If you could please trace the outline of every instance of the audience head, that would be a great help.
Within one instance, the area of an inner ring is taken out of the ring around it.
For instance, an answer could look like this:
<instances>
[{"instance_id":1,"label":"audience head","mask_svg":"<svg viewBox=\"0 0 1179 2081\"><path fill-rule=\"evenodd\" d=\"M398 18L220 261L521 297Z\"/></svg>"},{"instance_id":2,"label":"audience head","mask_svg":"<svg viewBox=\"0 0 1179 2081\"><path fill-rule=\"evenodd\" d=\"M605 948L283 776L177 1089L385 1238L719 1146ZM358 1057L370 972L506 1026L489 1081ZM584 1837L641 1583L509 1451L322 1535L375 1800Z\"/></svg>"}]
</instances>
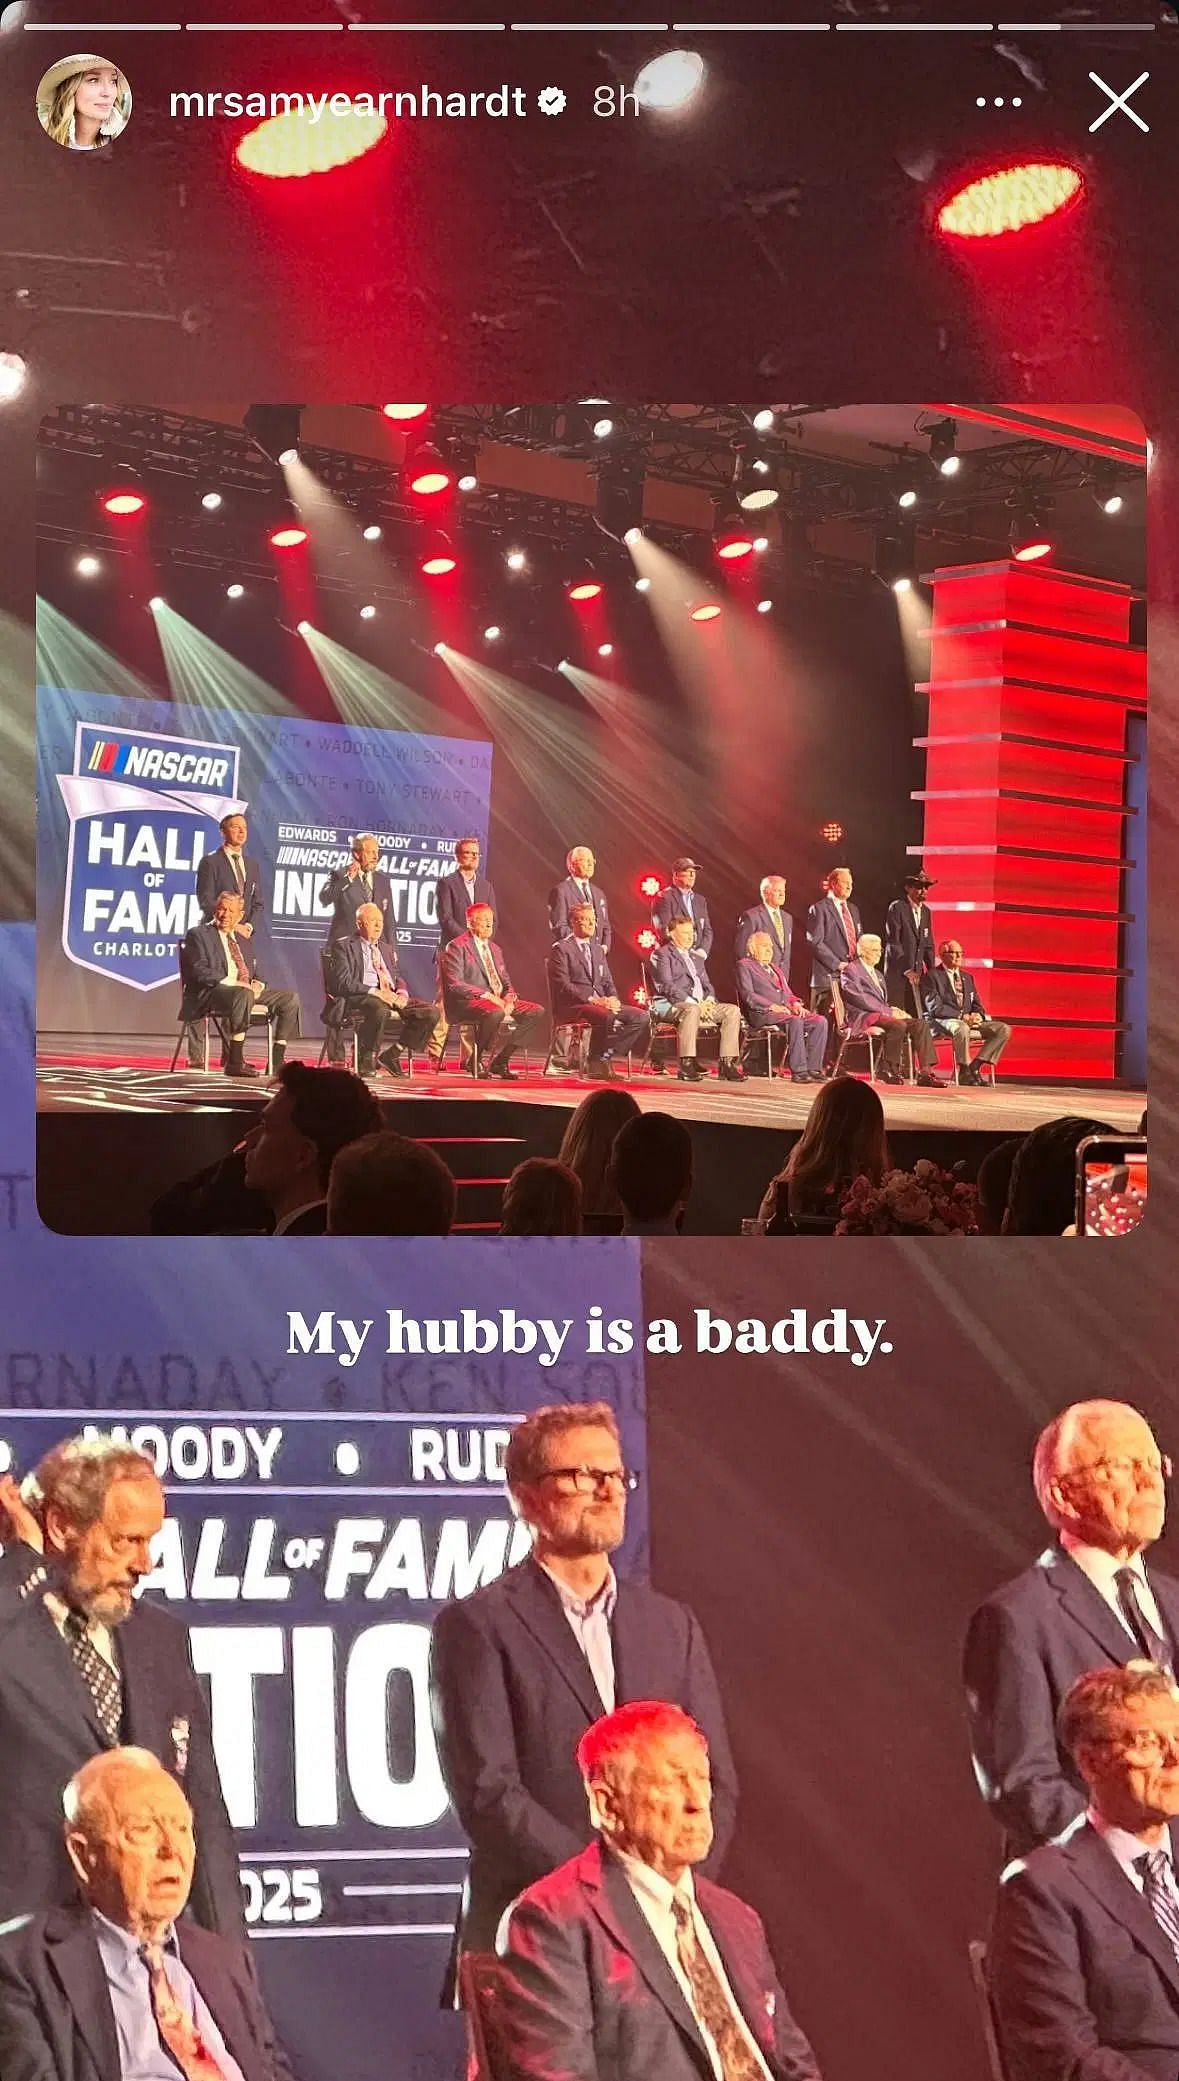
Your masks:
<instances>
[{"instance_id":1,"label":"audience head","mask_svg":"<svg viewBox=\"0 0 1179 2081\"><path fill-rule=\"evenodd\" d=\"M845 866L839 866L830 870L824 878L822 886L839 900L846 901L850 896L854 885L851 871Z\"/></svg>"},{"instance_id":2,"label":"audience head","mask_svg":"<svg viewBox=\"0 0 1179 2081\"><path fill-rule=\"evenodd\" d=\"M247 821L244 815L235 812L228 814L220 820L219 828L226 846L239 850L246 845L248 832Z\"/></svg>"},{"instance_id":3,"label":"audience head","mask_svg":"<svg viewBox=\"0 0 1179 2081\"><path fill-rule=\"evenodd\" d=\"M1092 1806L1105 1822L1136 1835L1158 1827L1179 1814L1179 1691L1172 1676L1147 1661L1134 1662L1088 1671L1074 1682L1061 1704L1057 1720L1058 1739L1088 1787Z\"/></svg>"},{"instance_id":4,"label":"audience head","mask_svg":"<svg viewBox=\"0 0 1179 2081\"><path fill-rule=\"evenodd\" d=\"M1061 1236L1074 1220L1076 1207L1076 1153L1079 1143L1089 1135L1113 1133L1105 1123L1076 1116L1066 1116L1035 1128L1024 1138L1013 1165L1003 1233L1044 1236Z\"/></svg>"},{"instance_id":5,"label":"audience head","mask_svg":"<svg viewBox=\"0 0 1179 2081\"><path fill-rule=\"evenodd\" d=\"M300 1204L299 1194L309 1203L324 1197L334 1159L345 1145L380 1128L382 1113L367 1084L347 1070L335 1068L314 1068L298 1062L287 1062L280 1073L278 1089L264 1110L258 1127L249 1139L245 1164L245 1183L272 1206Z\"/></svg>"},{"instance_id":6,"label":"audience head","mask_svg":"<svg viewBox=\"0 0 1179 2081\"><path fill-rule=\"evenodd\" d=\"M595 873L596 862L593 852L587 845L573 847L567 855L566 865L568 873L576 879L590 881Z\"/></svg>"},{"instance_id":7,"label":"audience head","mask_svg":"<svg viewBox=\"0 0 1179 2081\"><path fill-rule=\"evenodd\" d=\"M557 1159L576 1174L581 1182L583 1211L593 1214L615 1214L620 1211L620 1203L608 1173L614 1141L621 1127L640 1113L637 1101L624 1087L605 1084L586 1096L574 1112L564 1135Z\"/></svg>"},{"instance_id":8,"label":"audience head","mask_svg":"<svg viewBox=\"0 0 1179 2081\"><path fill-rule=\"evenodd\" d=\"M151 1461L143 1453L108 1436L78 1436L59 1442L41 1459L25 1496L42 1527L46 1563L65 1602L88 1618L114 1627L130 1617L136 1586L151 1570L150 1544L164 1524L163 1491Z\"/></svg>"},{"instance_id":9,"label":"audience head","mask_svg":"<svg viewBox=\"0 0 1179 2081\"><path fill-rule=\"evenodd\" d=\"M670 1220L681 1213L690 1196L693 1172L691 1136L685 1123L663 1112L641 1112L622 1127L615 1140L608 1170L626 1217L637 1224Z\"/></svg>"},{"instance_id":10,"label":"audience head","mask_svg":"<svg viewBox=\"0 0 1179 2081\"><path fill-rule=\"evenodd\" d=\"M624 1537L628 1488L616 1415L606 1403L570 1403L539 1407L513 1429L505 1452L504 1469L510 1501L517 1515L533 1530L537 1551L567 1558L606 1554L616 1549Z\"/></svg>"},{"instance_id":11,"label":"audience head","mask_svg":"<svg viewBox=\"0 0 1179 2081\"><path fill-rule=\"evenodd\" d=\"M226 891L219 894L215 901L213 909L213 920L220 931L233 932L241 921L244 909L244 903L240 894Z\"/></svg>"},{"instance_id":12,"label":"audience head","mask_svg":"<svg viewBox=\"0 0 1179 2081\"><path fill-rule=\"evenodd\" d=\"M683 889L694 889L698 869L695 861L687 856L682 856L673 863L673 883Z\"/></svg>"},{"instance_id":13,"label":"audience head","mask_svg":"<svg viewBox=\"0 0 1179 2081\"><path fill-rule=\"evenodd\" d=\"M774 941L769 933L755 932L748 937L746 953L762 965L772 965L774 953Z\"/></svg>"},{"instance_id":14,"label":"audience head","mask_svg":"<svg viewBox=\"0 0 1179 2081\"><path fill-rule=\"evenodd\" d=\"M501 1233L505 1235L565 1236L581 1234L582 1187L579 1176L558 1159L530 1158L518 1165L510 1176L504 1191Z\"/></svg>"},{"instance_id":15,"label":"audience head","mask_svg":"<svg viewBox=\"0 0 1179 2081\"><path fill-rule=\"evenodd\" d=\"M596 914L592 904L577 904L570 909L569 916L570 925L574 936L584 940L593 936L596 930Z\"/></svg>"},{"instance_id":16,"label":"audience head","mask_svg":"<svg viewBox=\"0 0 1179 2081\"><path fill-rule=\"evenodd\" d=\"M84 1898L90 1906L141 1941L159 1941L186 1907L196 1859L192 1812L181 1786L150 1751L128 1746L105 1751L89 1759L68 1783L64 1796L66 1849Z\"/></svg>"},{"instance_id":17,"label":"audience head","mask_svg":"<svg viewBox=\"0 0 1179 2081\"><path fill-rule=\"evenodd\" d=\"M779 875L771 875L763 878L759 886L759 891L762 901L771 908L780 908L786 903L787 885L785 879Z\"/></svg>"},{"instance_id":18,"label":"audience head","mask_svg":"<svg viewBox=\"0 0 1179 2081\"><path fill-rule=\"evenodd\" d=\"M690 949L695 937L695 928L694 921L683 913L671 919L666 930L666 939L680 949L686 951Z\"/></svg>"},{"instance_id":19,"label":"audience head","mask_svg":"<svg viewBox=\"0 0 1179 2081\"><path fill-rule=\"evenodd\" d=\"M481 853L480 842L476 837L468 836L457 841L454 848L454 855L458 870L466 876L474 876L480 863Z\"/></svg>"},{"instance_id":20,"label":"audience head","mask_svg":"<svg viewBox=\"0 0 1179 2081\"><path fill-rule=\"evenodd\" d=\"M381 938L384 930L384 917L380 907L374 903L363 903L356 911L356 925L359 936L370 942L375 942Z\"/></svg>"},{"instance_id":21,"label":"audience head","mask_svg":"<svg viewBox=\"0 0 1179 2081\"><path fill-rule=\"evenodd\" d=\"M882 951L882 941L878 934L862 934L857 938L856 952L861 961L872 967L878 966Z\"/></svg>"},{"instance_id":22,"label":"audience head","mask_svg":"<svg viewBox=\"0 0 1179 2081\"><path fill-rule=\"evenodd\" d=\"M801 1136L792 1149L781 1175L800 1191L820 1194L845 1182L849 1184L862 1175L878 1186L889 1166L883 1105L873 1086L854 1077L842 1075L824 1084L817 1093Z\"/></svg>"},{"instance_id":23,"label":"audience head","mask_svg":"<svg viewBox=\"0 0 1179 2081\"><path fill-rule=\"evenodd\" d=\"M348 1141L333 1159L327 1189L327 1234L374 1236L448 1235L453 1224L457 1190L453 1174L434 1150L393 1131L381 1129Z\"/></svg>"},{"instance_id":24,"label":"audience head","mask_svg":"<svg viewBox=\"0 0 1179 2081\"><path fill-rule=\"evenodd\" d=\"M711 1787L708 1745L699 1727L677 1704L640 1700L624 1705L590 1725L577 1746L577 1761L586 1788L593 1823L613 1849L638 1858L674 1886L688 1869L705 1859L712 1845Z\"/></svg>"},{"instance_id":25,"label":"audience head","mask_svg":"<svg viewBox=\"0 0 1179 2081\"><path fill-rule=\"evenodd\" d=\"M467 928L472 934L482 940L491 940L494 924L494 915L491 905L484 903L469 906L466 913Z\"/></svg>"},{"instance_id":26,"label":"audience head","mask_svg":"<svg viewBox=\"0 0 1179 2081\"><path fill-rule=\"evenodd\" d=\"M1094 1400L1070 1405L1046 1426L1037 1440L1033 1460L1033 1482L1040 1508L1053 1529L1126 1561L1160 1537L1165 1519L1168 1464L1160 1453L1149 1424L1138 1411L1120 1401Z\"/></svg>"},{"instance_id":27,"label":"audience head","mask_svg":"<svg viewBox=\"0 0 1179 2081\"><path fill-rule=\"evenodd\" d=\"M979 1167L976 1184L978 1197L978 1222L980 1234L995 1235L1002 1233L1014 1161L1021 1144L1021 1137L1015 1136L1005 1139L985 1154Z\"/></svg>"}]
</instances>

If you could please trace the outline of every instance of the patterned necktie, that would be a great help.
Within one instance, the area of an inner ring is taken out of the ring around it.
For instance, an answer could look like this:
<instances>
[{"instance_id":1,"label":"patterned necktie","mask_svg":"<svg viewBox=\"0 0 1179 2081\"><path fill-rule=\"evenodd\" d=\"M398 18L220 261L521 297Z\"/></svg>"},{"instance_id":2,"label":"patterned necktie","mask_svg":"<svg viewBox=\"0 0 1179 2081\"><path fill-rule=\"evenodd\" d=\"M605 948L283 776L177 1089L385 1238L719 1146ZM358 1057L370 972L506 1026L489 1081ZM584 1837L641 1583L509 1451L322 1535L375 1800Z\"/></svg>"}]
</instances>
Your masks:
<instances>
[{"instance_id":1,"label":"patterned necktie","mask_svg":"<svg viewBox=\"0 0 1179 2081\"><path fill-rule=\"evenodd\" d=\"M119 1746L122 1717L122 1685L120 1675L99 1652L89 1634L87 1618L80 1612L71 1609L66 1618L64 1632L72 1657L92 1696L101 1726L110 1746Z\"/></svg>"},{"instance_id":2,"label":"patterned necktie","mask_svg":"<svg viewBox=\"0 0 1179 2081\"><path fill-rule=\"evenodd\" d=\"M179 2001L167 1973L162 1947L158 1943L142 1946L142 1955L147 1966L152 2007L161 2042L175 2061L186 2081L226 2081L225 2071L206 2043L197 2025Z\"/></svg>"},{"instance_id":3,"label":"patterned necktie","mask_svg":"<svg viewBox=\"0 0 1179 2081\"><path fill-rule=\"evenodd\" d=\"M494 996L499 997L503 996L503 987L490 950L490 942L476 938L476 944L481 962Z\"/></svg>"},{"instance_id":4,"label":"patterned necktie","mask_svg":"<svg viewBox=\"0 0 1179 2081\"><path fill-rule=\"evenodd\" d=\"M960 971L951 970L951 980L955 996L960 1007L963 1003L963 986Z\"/></svg>"},{"instance_id":5,"label":"patterned necktie","mask_svg":"<svg viewBox=\"0 0 1179 2081\"><path fill-rule=\"evenodd\" d=\"M362 884L365 894L366 900L371 900L373 892L373 884L371 871L364 871L361 877Z\"/></svg>"},{"instance_id":6,"label":"patterned necktie","mask_svg":"<svg viewBox=\"0 0 1179 2081\"><path fill-rule=\"evenodd\" d=\"M1153 1626L1141 1604L1139 1593L1139 1580L1133 1568L1125 1567L1117 1570L1114 1578L1117 1590L1119 1606L1138 1643L1149 1660L1170 1673L1172 1667L1172 1650L1166 1640Z\"/></svg>"},{"instance_id":7,"label":"patterned necktie","mask_svg":"<svg viewBox=\"0 0 1179 2081\"><path fill-rule=\"evenodd\" d=\"M239 983L246 984L249 980L248 969L234 934L230 932L227 936L229 951L237 972Z\"/></svg>"},{"instance_id":8,"label":"patterned necktie","mask_svg":"<svg viewBox=\"0 0 1179 2081\"><path fill-rule=\"evenodd\" d=\"M1145 1900L1172 1946L1179 1957L1179 1901L1176 1897L1171 1861L1163 1850L1155 1850L1134 1859L1135 1865L1142 1876Z\"/></svg>"},{"instance_id":9,"label":"patterned necktie","mask_svg":"<svg viewBox=\"0 0 1179 2081\"><path fill-rule=\"evenodd\" d=\"M716 2047L720 2062L723 2081L764 2081L764 2071L738 2023L732 2003L714 1969L699 1946L694 1927L691 1902L678 1895L672 1902L678 1956L689 1985L696 2015Z\"/></svg>"}]
</instances>

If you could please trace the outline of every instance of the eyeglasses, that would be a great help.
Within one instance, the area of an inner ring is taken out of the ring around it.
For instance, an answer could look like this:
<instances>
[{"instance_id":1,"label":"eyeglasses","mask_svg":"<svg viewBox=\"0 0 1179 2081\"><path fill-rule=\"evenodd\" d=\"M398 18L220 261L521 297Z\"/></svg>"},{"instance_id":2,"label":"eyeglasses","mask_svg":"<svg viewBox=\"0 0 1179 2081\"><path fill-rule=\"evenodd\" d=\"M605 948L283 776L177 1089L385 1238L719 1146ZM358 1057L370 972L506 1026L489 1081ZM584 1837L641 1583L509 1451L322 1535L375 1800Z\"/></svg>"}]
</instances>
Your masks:
<instances>
[{"instance_id":1,"label":"eyeglasses","mask_svg":"<svg viewBox=\"0 0 1179 2081\"><path fill-rule=\"evenodd\" d=\"M1117 1749L1125 1756L1145 1762L1179 1762L1179 1733L1169 1736L1148 1728L1106 1736L1100 1745Z\"/></svg>"},{"instance_id":2,"label":"eyeglasses","mask_svg":"<svg viewBox=\"0 0 1179 2081\"><path fill-rule=\"evenodd\" d=\"M584 1466L545 1469L538 1478L543 1481L552 1480L561 1483L568 1491L586 1495L597 1493L609 1486L619 1486L624 1492L633 1493L639 1485L640 1476L637 1471L625 1468L599 1468Z\"/></svg>"},{"instance_id":3,"label":"eyeglasses","mask_svg":"<svg viewBox=\"0 0 1179 2081\"><path fill-rule=\"evenodd\" d=\"M1068 1468L1066 1478L1089 1474L1106 1481L1130 1478L1139 1486L1159 1480L1167 1481L1172 1477L1173 1465L1169 1455L1162 1455L1157 1459L1151 1460L1116 1457L1107 1458Z\"/></svg>"}]
</instances>

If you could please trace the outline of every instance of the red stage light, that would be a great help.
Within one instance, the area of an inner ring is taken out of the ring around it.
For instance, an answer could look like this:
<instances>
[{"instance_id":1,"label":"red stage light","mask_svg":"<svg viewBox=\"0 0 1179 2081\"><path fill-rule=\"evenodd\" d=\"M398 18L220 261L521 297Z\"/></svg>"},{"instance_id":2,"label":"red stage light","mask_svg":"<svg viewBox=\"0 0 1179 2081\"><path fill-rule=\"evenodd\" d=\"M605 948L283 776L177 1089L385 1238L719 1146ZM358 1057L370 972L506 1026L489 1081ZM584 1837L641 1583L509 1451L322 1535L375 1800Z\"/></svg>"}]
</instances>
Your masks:
<instances>
[{"instance_id":1,"label":"red stage light","mask_svg":"<svg viewBox=\"0 0 1179 2081\"><path fill-rule=\"evenodd\" d=\"M449 490L453 484L453 473L442 454L433 444L423 443L416 451L407 466L410 491L420 496L435 496Z\"/></svg>"},{"instance_id":2,"label":"red stage light","mask_svg":"<svg viewBox=\"0 0 1179 2081\"><path fill-rule=\"evenodd\" d=\"M125 517L142 511L147 503L143 494L128 490L111 492L102 496L101 503L104 511L113 516Z\"/></svg>"},{"instance_id":3,"label":"red stage light","mask_svg":"<svg viewBox=\"0 0 1179 2081\"><path fill-rule=\"evenodd\" d=\"M637 933L635 943L639 952L646 953L652 951L659 945L659 939L657 933L650 927L645 927Z\"/></svg>"},{"instance_id":4,"label":"red stage light","mask_svg":"<svg viewBox=\"0 0 1179 2081\"><path fill-rule=\"evenodd\" d=\"M415 421L428 413L430 408L428 404L384 404L381 409L384 416L395 422L402 423Z\"/></svg>"},{"instance_id":5,"label":"red stage light","mask_svg":"<svg viewBox=\"0 0 1179 2081\"><path fill-rule=\"evenodd\" d=\"M575 602L583 603L601 596L603 589L601 582L587 579L569 587L569 599Z\"/></svg>"},{"instance_id":6,"label":"red stage light","mask_svg":"<svg viewBox=\"0 0 1179 2081\"><path fill-rule=\"evenodd\" d=\"M248 171L268 178L300 178L323 173L350 163L374 148L388 130L387 118L378 112L352 108L338 113L305 105L269 117L240 138L234 154L239 164Z\"/></svg>"},{"instance_id":7,"label":"red stage light","mask_svg":"<svg viewBox=\"0 0 1179 2081\"><path fill-rule=\"evenodd\" d=\"M307 530L297 525L286 525L272 530L269 535L270 545L279 548L287 548L300 545L307 540Z\"/></svg>"},{"instance_id":8,"label":"red stage light","mask_svg":"<svg viewBox=\"0 0 1179 2081\"><path fill-rule=\"evenodd\" d=\"M825 842L833 845L841 843L845 834L843 825L836 821L829 821L821 826L819 836Z\"/></svg>"},{"instance_id":9,"label":"red stage light","mask_svg":"<svg viewBox=\"0 0 1179 2081\"><path fill-rule=\"evenodd\" d=\"M718 618L722 612L719 604L707 602L692 608L690 618L695 622L699 623L710 622Z\"/></svg>"},{"instance_id":10,"label":"red stage light","mask_svg":"<svg viewBox=\"0 0 1179 2081\"><path fill-rule=\"evenodd\" d=\"M1017 232L1059 213L1078 199L1084 186L1081 174L1073 167L1059 162L1032 162L1012 166L969 181L941 205L936 218L938 229L950 236L966 238L994 238Z\"/></svg>"},{"instance_id":11,"label":"red stage light","mask_svg":"<svg viewBox=\"0 0 1179 2081\"><path fill-rule=\"evenodd\" d=\"M650 873L642 876L638 883L638 892L642 897L652 900L658 897L662 893L663 885L661 877L656 874Z\"/></svg>"},{"instance_id":12,"label":"red stage light","mask_svg":"<svg viewBox=\"0 0 1179 2081\"><path fill-rule=\"evenodd\" d=\"M737 560L753 553L754 547L754 538L744 533L733 532L720 537L716 543L716 553L719 558L726 560Z\"/></svg>"},{"instance_id":13,"label":"red stage light","mask_svg":"<svg viewBox=\"0 0 1179 2081\"><path fill-rule=\"evenodd\" d=\"M1051 541L1043 538L1026 541L1013 550L1014 559L1025 563L1043 559L1052 553L1053 545Z\"/></svg>"}]
</instances>

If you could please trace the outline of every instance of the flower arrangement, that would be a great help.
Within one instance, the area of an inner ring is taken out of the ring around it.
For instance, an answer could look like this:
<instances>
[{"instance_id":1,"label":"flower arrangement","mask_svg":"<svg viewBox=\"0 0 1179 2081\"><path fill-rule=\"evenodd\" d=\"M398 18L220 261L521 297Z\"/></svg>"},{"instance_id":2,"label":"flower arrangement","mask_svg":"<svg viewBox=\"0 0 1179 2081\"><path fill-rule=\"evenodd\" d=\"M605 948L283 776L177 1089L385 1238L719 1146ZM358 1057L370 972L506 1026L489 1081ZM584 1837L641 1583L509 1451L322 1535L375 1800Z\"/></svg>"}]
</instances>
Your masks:
<instances>
[{"instance_id":1,"label":"flower arrangement","mask_svg":"<svg viewBox=\"0 0 1179 2081\"><path fill-rule=\"evenodd\" d=\"M920 1159L911 1171L892 1169L877 1187L866 1176L857 1177L841 1204L836 1235L874 1235L907 1234L963 1236L977 1233L977 1189L927 1159Z\"/></svg>"}]
</instances>

